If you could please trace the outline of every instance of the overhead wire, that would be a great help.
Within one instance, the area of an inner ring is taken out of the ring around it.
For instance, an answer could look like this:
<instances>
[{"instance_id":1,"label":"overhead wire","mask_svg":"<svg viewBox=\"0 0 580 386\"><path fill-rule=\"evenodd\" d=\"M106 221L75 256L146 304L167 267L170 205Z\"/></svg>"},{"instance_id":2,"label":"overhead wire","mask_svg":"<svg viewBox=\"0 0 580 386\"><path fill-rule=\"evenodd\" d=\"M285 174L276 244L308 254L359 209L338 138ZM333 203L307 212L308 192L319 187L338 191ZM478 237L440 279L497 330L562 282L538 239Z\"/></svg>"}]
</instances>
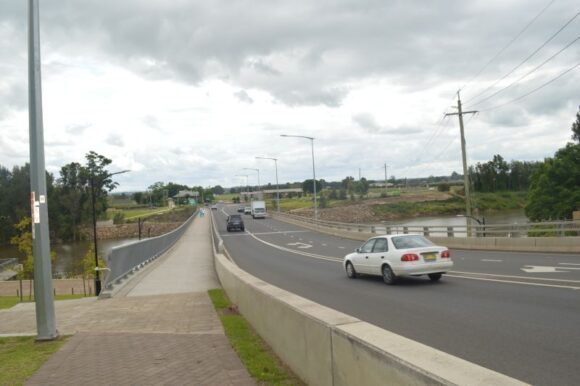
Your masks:
<instances>
[{"instance_id":1,"label":"overhead wire","mask_svg":"<svg viewBox=\"0 0 580 386\"><path fill-rule=\"evenodd\" d=\"M494 87L501 81L510 75L524 64L541 50L571 23L580 15L580 11L579 11L571 18L535 50L522 61L507 73L498 79L485 89L477 94L466 102L464 103L467 105L474 104L478 102L469 103L471 100L476 99L487 92Z\"/></svg>"},{"instance_id":2,"label":"overhead wire","mask_svg":"<svg viewBox=\"0 0 580 386\"><path fill-rule=\"evenodd\" d=\"M580 35L564 47L543 62L539 65L516 80L512 82L506 86L498 90L492 94L474 103L470 104L470 106L475 106L484 102L488 100L506 90L515 84L519 83L519 82L527 77L542 67L556 57L561 53L567 49L579 40L580 40Z\"/></svg>"},{"instance_id":3,"label":"overhead wire","mask_svg":"<svg viewBox=\"0 0 580 386\"><path fill-rule=\"evenodd\" d=\"M483 72L492 63L508 48L537 20L556 0L552 0L529 22L528 22L524 28L502 48L477 72L470 80L459 89L461 92L465 88Z\"/></svg>"},{"instance_id":4,"label":"overhead wire","mask_svg":"<svg viewBox=\"0 0 580 386\"><path fill-rule=\"evenodd\" d=\"M504 103L488 108L479 111L491 111L499 108L504 107L510 104L518 101L536 92L552 83L568 73L572 71L576 68L580 66L580 61L573 66L569 68L550 80L522 95L516 98Z\"/></svg>"}]
</instances>

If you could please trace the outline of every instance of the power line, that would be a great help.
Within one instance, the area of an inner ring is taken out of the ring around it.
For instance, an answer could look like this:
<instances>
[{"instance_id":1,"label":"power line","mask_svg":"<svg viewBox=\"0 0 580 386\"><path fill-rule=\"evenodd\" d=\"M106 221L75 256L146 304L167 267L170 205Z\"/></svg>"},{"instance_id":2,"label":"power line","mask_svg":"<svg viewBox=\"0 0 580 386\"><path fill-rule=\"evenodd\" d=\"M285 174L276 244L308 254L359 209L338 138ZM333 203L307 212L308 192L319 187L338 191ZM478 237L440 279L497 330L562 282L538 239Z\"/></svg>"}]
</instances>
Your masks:
<instances>
[{"instance_id":1,"label":"power line","mask_svg":"<svg viewBox=\"0 0 580 386\"><path fill-rule=\"evenodd\" d=\"M489 111L497 109L518 101L536 92L552 83L573 70L579 66L580 66L580 61L574 65L558 75L547 82L532 90L521 96L511 100L505 103L494 106L486 109L482 109L481 111Z\"/></svg>"},{"instance_id":2,"label":"power line","mask_svg":"<svg viewBox=\"0 0 580 386\"><path fill-rule=\"evenodd\" d=\"M543 43L535 50L521 62L511 70L481 92L474 96L470 100L476 99L491 89L498 83L510 75L519 68L530 59L551 41L573 21L580 15L580 11L579 11L570 19L552 35ZM474 104L469 102L469 100L465 104Z\"/></svg>"},{"instance_id":3,"label":"power line","mask_svg":"<svg viewBox=\"0 0 580 386\"><path fill-rule=\"evenodd\" d=\"M580 40L580 36L579 36L565 46L556 53L550 57L530 71L508 85L502 88L490 95L469 105L474 106L482 103L488 100L509 88L515 84L519 82L530 75L549 62L557 56L579 40Z\"/></svg>"},{"instance_id":4,"label":"power line","mask_svg":"<svg viewBox=\"0 0 580 386\"><path fill-rule=\"evenodd\" d=\"M460 88L460 91L466 87L474 80L496 59L508 48L537 20L556 0L552 0L522 29L511 41L510 41L491 58L472 78L465 84Z\"/></svg>"}]
</instances>

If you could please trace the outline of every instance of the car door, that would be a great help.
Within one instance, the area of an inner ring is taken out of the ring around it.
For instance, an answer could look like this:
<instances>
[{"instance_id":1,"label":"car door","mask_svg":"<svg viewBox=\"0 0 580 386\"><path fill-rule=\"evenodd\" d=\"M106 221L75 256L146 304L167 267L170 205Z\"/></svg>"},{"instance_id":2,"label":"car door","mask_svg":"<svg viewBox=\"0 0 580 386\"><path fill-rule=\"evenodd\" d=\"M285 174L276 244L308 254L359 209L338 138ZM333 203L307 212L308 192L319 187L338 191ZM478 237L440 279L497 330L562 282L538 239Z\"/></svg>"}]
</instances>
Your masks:
<instances>
[{"instance_id":1,"label":"car door","mask_svg":"<svg viewBox=\"0 0 580 386\"><path fill-rule=\"evenodd\" d=\"M386 238L377 238L374 243L372 252L368 256L368 265L369 273L375 275L381 275L381 266L385 261L387 256L388 248L388 243Z\"/></svg>"},{"instance_id":2,"label":"car door","mask_svg":"<svg viewBox=\"0 0 580 386\"><path fill-rule=\"evenodd\" d=\"M352 259L356 271L360 273L370 273L369 264L369 258L372 253L373 247L376 239L371 239L361 246L356 253L355 257Z\"/></svg>"}]
</instances>

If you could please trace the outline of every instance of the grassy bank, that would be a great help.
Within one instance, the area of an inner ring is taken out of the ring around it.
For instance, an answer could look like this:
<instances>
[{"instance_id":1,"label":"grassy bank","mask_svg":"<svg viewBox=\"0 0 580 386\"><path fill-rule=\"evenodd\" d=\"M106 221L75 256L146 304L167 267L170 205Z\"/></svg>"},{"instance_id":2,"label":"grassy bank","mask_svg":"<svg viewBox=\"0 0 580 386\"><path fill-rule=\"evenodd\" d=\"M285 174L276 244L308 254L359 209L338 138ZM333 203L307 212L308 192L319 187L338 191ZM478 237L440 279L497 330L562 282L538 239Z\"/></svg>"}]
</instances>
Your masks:
<instances>
[{"instance_id":1,"label":"grassy bank","mask_svg":"<svg viewBox=\"0 0 580 386\"><path fill-rule=\"evenodd\" d=\"M301 381L288 370L284 366L267 345L255 332L246 320L238 313L236 308L231 303L222 289L208 290L209 295L220 318L227 336L231 344L250 374L258 384L265 385L304 385Z\"/></svg>"},{"instance_id":2,"label":"grassy bank","mask_svg":"<svg viewBox=\"0 0 580 386\"><path fill-rule=\"evenodd\" d=\"M54 341L44 342L36 342L34 337L11 337L9 338L0 338L0 385L23 385L49 358L56 351L66 342L66 337L60 338Z\"/></svg>"},{"instance_id":3,"label":"grassy bank","mask_svg":"<svg viewBox=\"0 0 580 386\"><path fill-rule=\"evenodd\" d=\"M441 201L405 202L388 203L376 205L372 207L374 214L380 218L391 219L426 216L451 215L457 215L465 212L465 202L462 196L456 195L449 199ZM474 193L472 196L473 202L472 207L484 212L520 209L525 207L527 200L527 192L498 192L494 193Z\"/></svg>"},{"instance_id":4,"label":"grassy bank","mask_svg":"<svg viewBox=\"0 0 580 386\"><path fill-rule=\"evenodd\" d=\"M20 303L20 298L16 296L0 296L0 309L7 309L12 307L19 303ZM58 300L63 300L80 299L86 296L79 294L77 295L58 295L53 299ZM23 298L23 303L31 302L35 302L33 297L32 300L28 300L28 295Z\"/></svg>"}]
</instances>

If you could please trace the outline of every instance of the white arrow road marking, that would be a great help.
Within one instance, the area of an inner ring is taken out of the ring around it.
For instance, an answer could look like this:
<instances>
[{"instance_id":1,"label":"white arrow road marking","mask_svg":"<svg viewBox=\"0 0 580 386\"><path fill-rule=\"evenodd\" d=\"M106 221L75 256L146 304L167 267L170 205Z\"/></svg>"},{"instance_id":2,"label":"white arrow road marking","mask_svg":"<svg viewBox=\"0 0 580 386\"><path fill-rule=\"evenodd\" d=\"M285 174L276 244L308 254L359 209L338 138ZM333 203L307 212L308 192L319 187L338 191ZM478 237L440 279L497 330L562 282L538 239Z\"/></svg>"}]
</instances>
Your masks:
<instances>
[{"instance_id":1,"label":"white arrow road marking","mask_svg":"<svg viewBox=\"0 0 580 386\"><path fill-rule=\"evenodd\" d=\"M568 272L568 270L580 270L580 268L567 267L563 267L541 266L533 266L527 265L520 269L521 270L528 273L555 273Z\"/></svg>"},{"instance_id":2,"label":"white arrow road marking","mask_svg":"<svg viewBox=\"0 0 580 386\"><path fill-rule=\"evenodd\" d=\"M286 245L291 246L297 246L297 248L302 249L307 249L312 247L312 245L307 244L299 242L294 242L296 243L289 243Z\"/></svg>"}]
</instances>

